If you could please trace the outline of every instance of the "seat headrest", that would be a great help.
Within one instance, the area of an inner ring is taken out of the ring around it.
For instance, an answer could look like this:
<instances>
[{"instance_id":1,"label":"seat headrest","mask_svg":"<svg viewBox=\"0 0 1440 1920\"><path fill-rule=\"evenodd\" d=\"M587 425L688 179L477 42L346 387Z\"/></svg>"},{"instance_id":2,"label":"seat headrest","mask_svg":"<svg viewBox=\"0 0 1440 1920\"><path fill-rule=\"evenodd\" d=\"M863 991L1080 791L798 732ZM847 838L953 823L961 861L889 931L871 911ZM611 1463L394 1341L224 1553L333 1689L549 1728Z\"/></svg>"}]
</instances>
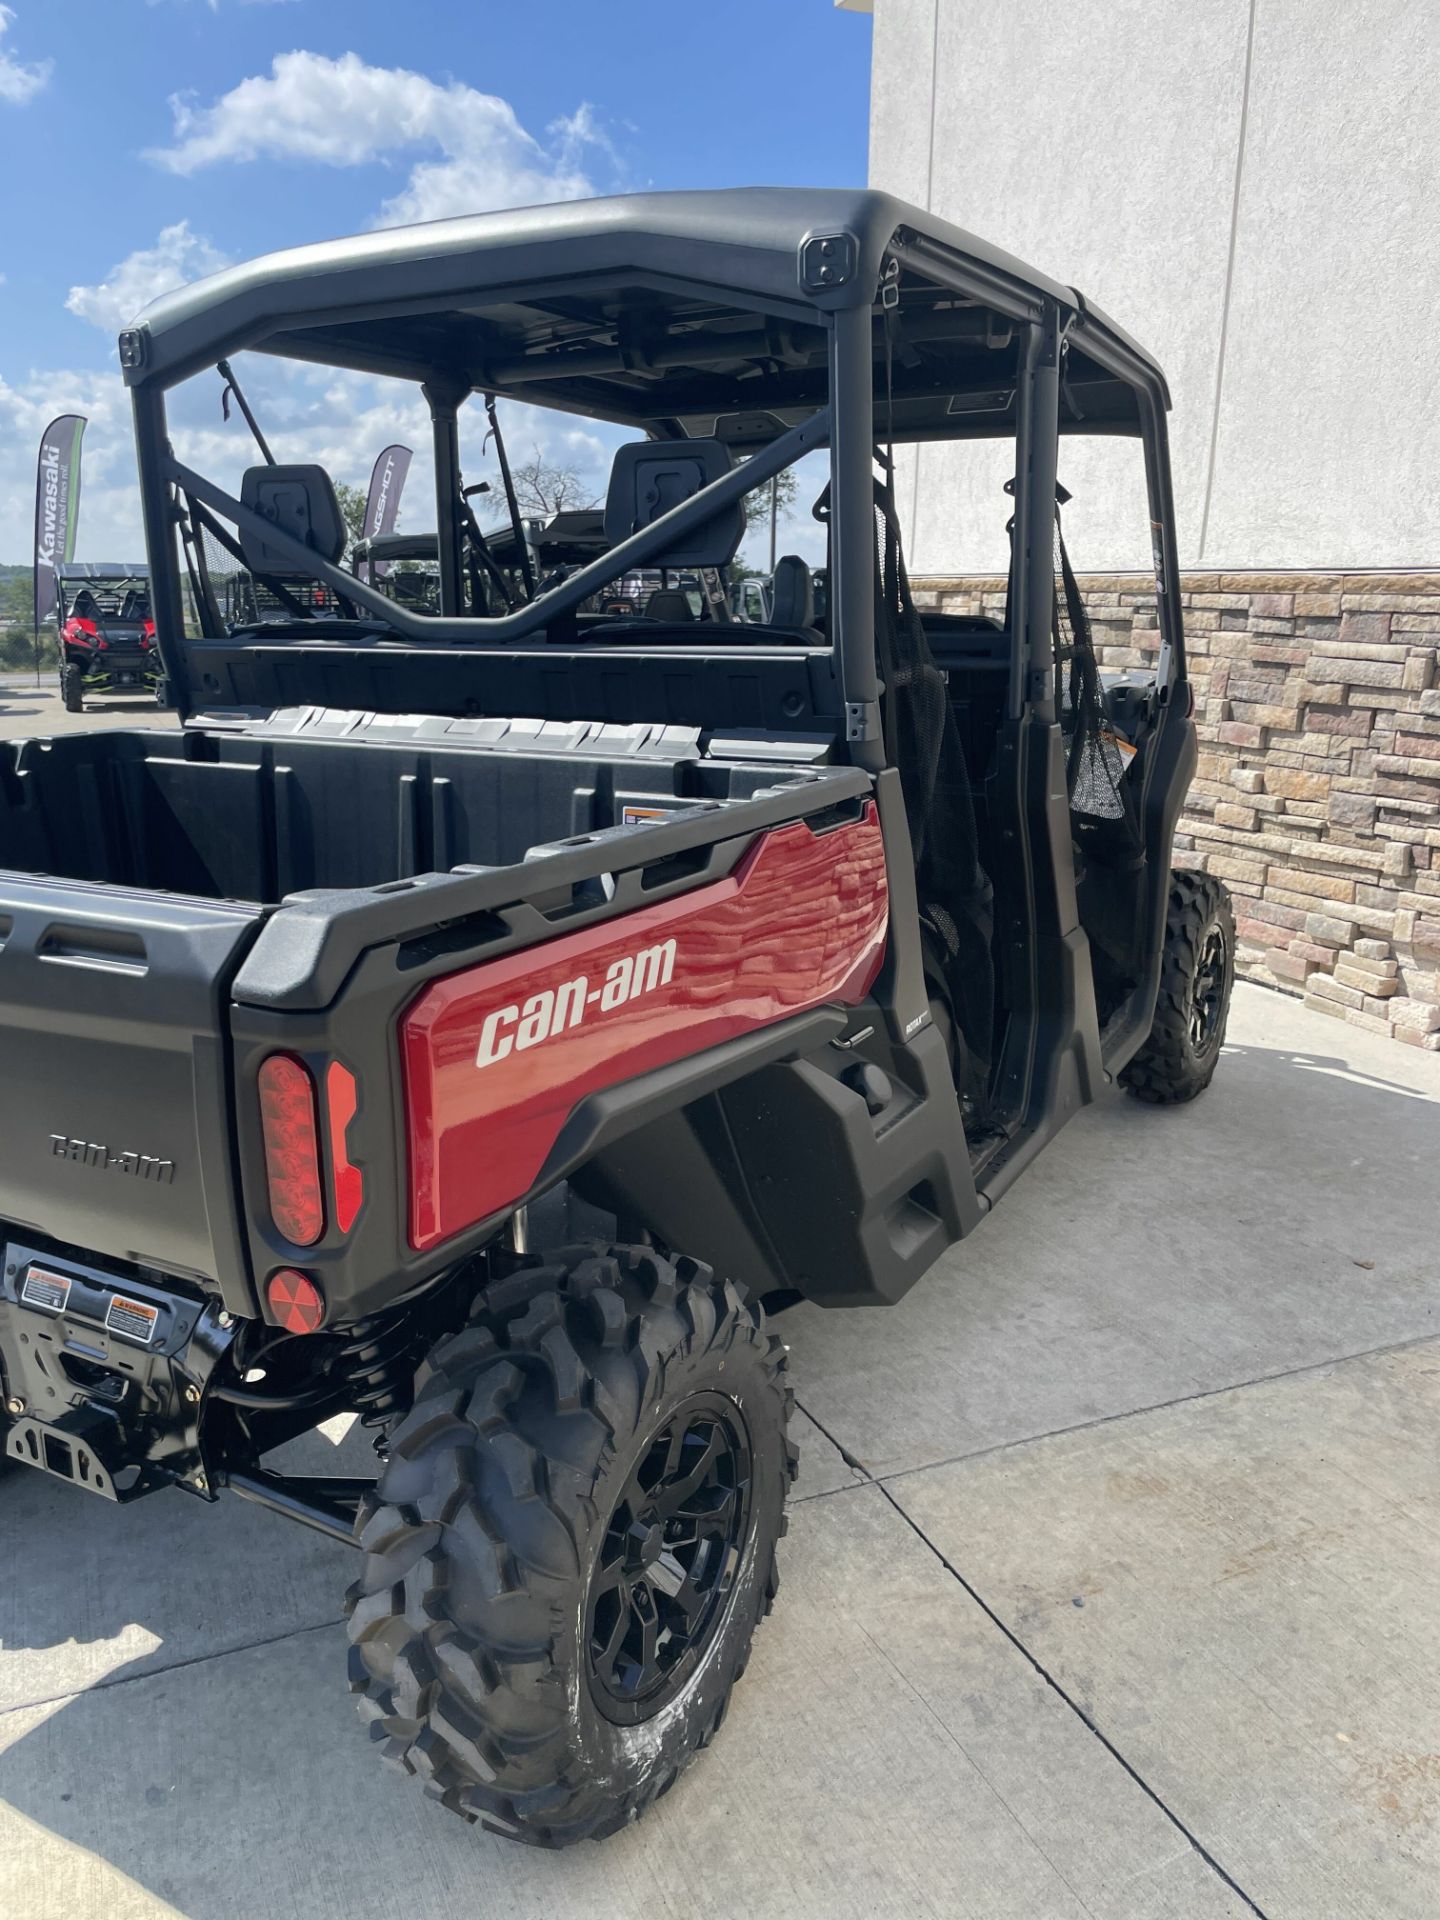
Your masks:
<instances>
[{"instance_id":1,"label":"seat headrest","mask_svg":"<svg viewBox=\"0 0 1440 1920\"><path fill-rule=\"evenodd\" d=\"M797 555L784 555L777 560L773 579L770 621L771 626L791 628L809 628L814 623L814 591L810 567Z\"/></svg>"},{"instance_id":2,"label":"seat headrest","mask_svg":"<svg viewBox=\"0 0 1440 1920\"><path fill-rule=\"evenodd\" d=\"M626 443L616 453L605 510L604 537L611 548L655 521L730 471L733 463L729 449L716 438ZM666 569L728 566L739 546L745 530L744 506L738 501L645 563Z\"/></svg>"},{"instance_id":3,"label":"seat headrest","mask_svg":"<svg viewBox=\"0 0 1440 1920\"><path fill-rule=\"evenodd\" d=\"M645 607L645 619L668 622L691 622L695 619L694 611L688 596L682 589L660 588L651 593Z\"/></svg>"},{"instance_id":4,"label":"seat headrest","mask_svg":"<svg viewBox=\"0 0 1440 1920\"><path fill-rule=\"evenodd\" d=\"M253 466L242 475L241 503L310 549L320 558L336 565L346 546L347 530L331 478L323 467L311 464ZM247 567L256 573L294 577L302 573L295 560L271 547L259 535L241 529L240 542Z\"/></svg>"}]
</instances>

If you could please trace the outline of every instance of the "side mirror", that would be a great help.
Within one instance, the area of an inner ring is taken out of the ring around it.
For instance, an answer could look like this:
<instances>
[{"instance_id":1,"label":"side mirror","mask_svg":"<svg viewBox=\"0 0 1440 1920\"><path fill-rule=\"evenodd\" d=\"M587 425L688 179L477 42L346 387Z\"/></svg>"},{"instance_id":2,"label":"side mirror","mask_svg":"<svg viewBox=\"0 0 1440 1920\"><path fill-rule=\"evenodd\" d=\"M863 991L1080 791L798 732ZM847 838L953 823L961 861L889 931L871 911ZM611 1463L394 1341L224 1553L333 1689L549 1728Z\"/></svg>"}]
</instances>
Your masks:
<instances>
[{"instance_id":1,"label":"side mirror","mask_svg":"<svg viewBox=\"0 0 1440 1920\"><path fill-rule=\"evenodd\" d=\"M621 447L615 457L605 511L604 532L607 544L613 547L656 521L732 469L730 451L717 439L698 439L632 443ZM690 534L680 544L649 560L648 565L668 570L685 567L720 567L731 562L746 530L743 508L739 501Z\"/></svg>"},{"instance_id":2,"label":"side mirror","mask_svg":"<svg viewBox=\"0 0 1440 1920\"><path fill-rule=\"evenodd\" d=\"M243 477L240 503L313 551L319 559L337 564L345 549L347 531L331 479L325 469L317 465L268 465L249 468ZM246 565L254 573L293 576L300 570L294 560L268 545L262 537L242 528L239 538Z\"/></svg>"}]
</instances>

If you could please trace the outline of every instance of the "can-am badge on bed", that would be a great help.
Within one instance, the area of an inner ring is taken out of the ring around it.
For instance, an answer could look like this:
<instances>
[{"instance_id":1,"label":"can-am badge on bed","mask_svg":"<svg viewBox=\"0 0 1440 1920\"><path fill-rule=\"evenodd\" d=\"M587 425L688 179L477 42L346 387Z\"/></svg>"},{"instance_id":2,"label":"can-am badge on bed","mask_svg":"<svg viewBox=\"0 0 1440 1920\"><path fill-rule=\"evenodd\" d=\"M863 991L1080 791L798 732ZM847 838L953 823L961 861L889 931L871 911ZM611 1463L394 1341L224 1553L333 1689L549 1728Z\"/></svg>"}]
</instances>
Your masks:
<instances>
[{"instance_id":1,"label":"can-am badge on bed","mask_svg":"<svg viewBox=\"0 0 1440 1920\"><path fill-rule=\"evenodd\" d=\"M880 968L888 920L888 892L881 830L873 801L857 819L818 833L802 822L763 833L726 879L433 982L413 1002L400 1023L409 1152L411 1245L426 1250L521 1198L537 1180L569 1117L586 1096L820 1005L854 1005L869 991Z\"/></svg>"},{"instance_id":2,"label":"can-am badge on bed","mask_svg":"<svg viewBox=\"0 0 1440 1920\"><path fill-rule=\"evenodd\" d=\"M580 1025L592 1011L612 1012L672 981L678 947L674 937L630 953L623 954L608 963L600 983L592 987L586 973L534 993L526 999L493 1010L484 1018L476 1060L477 1068L489 1067L508 1057L514 1049L523 1051Z\"/></svg>"}]
</instances>

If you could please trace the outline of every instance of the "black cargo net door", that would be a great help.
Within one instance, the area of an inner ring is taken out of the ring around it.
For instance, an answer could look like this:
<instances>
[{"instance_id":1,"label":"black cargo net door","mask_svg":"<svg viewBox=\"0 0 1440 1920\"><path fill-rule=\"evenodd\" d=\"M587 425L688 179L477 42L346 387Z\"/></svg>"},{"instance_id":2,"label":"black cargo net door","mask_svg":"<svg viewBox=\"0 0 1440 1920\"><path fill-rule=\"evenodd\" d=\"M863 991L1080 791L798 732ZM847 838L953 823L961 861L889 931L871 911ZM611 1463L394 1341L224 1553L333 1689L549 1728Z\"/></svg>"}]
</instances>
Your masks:
<instances>
[{"instance_id":1,"label":"black cargo net door","mask_svg":"<svg viewBox=\"0 0 1440 1920\"><path fill-rule=\"evenodd\" d=\"M949 1008L956 1039L957 1086L973 1115L980 1116L986 1107L994 1018L992 885L979 863L976 815L968 771L944 676L935 662L909 587L892 488L888 479L876 483L877 561L877 632L885 690L884 707L888 757L900 774L916 867L919 903L927 951L927 977Z\"/></svg>"},{"instance_id":2,"label":"black cargo net door","mask_svg":"<svg viewBox=\"0 0 1440 1920\"><path fill-rule=\"evenodd\" d=\"M1127 782L1127 755L1107 716L1090 625L1063 539L1060 504L1057 500L1054 528L1055 591L1053 600L1052 631L1057 706L1065 749L1069 805L1081 839L1101 838L1117 854L1138 853L1141 845L1132 791Z\"/></svg>"}]
</instances>

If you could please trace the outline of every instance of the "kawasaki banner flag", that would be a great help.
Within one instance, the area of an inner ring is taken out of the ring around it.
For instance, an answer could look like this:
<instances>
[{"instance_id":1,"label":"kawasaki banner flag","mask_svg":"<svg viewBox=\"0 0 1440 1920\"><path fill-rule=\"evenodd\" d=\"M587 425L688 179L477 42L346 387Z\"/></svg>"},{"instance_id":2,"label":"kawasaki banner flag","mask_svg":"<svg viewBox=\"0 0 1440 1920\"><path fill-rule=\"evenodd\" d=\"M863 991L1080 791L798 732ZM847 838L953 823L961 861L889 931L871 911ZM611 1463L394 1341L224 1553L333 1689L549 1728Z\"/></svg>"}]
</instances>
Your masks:
<instances>
[{"instance_id":1,"label":"kawasaki banner flag","mask_svg":"<svg viewBox=\"0 0 1440 1920\"><path fill-rule=\"evenodd\" d=\"M369 541L393 532L397 520L401 495L413 456L409 447L397 444L386 447L376 459L369 486L364 523L364 538ZM382 561L368 565L367 571L370 581L385 577L390 570L390 562Z\"/></svg>"},{"instance_id":2,"label":"kawasaki banner flag","mask_svg":"<svg viewBox=\"0 0 1440 1920\"><path fill-rule=\"evenodd\" d=\"M59 602L58 567L73 561L78 526L81 442L87 419L72 414L56 418L43 434L38 459L34 556L35 632L55 617Z\"/></svg>"}]
</instances>

